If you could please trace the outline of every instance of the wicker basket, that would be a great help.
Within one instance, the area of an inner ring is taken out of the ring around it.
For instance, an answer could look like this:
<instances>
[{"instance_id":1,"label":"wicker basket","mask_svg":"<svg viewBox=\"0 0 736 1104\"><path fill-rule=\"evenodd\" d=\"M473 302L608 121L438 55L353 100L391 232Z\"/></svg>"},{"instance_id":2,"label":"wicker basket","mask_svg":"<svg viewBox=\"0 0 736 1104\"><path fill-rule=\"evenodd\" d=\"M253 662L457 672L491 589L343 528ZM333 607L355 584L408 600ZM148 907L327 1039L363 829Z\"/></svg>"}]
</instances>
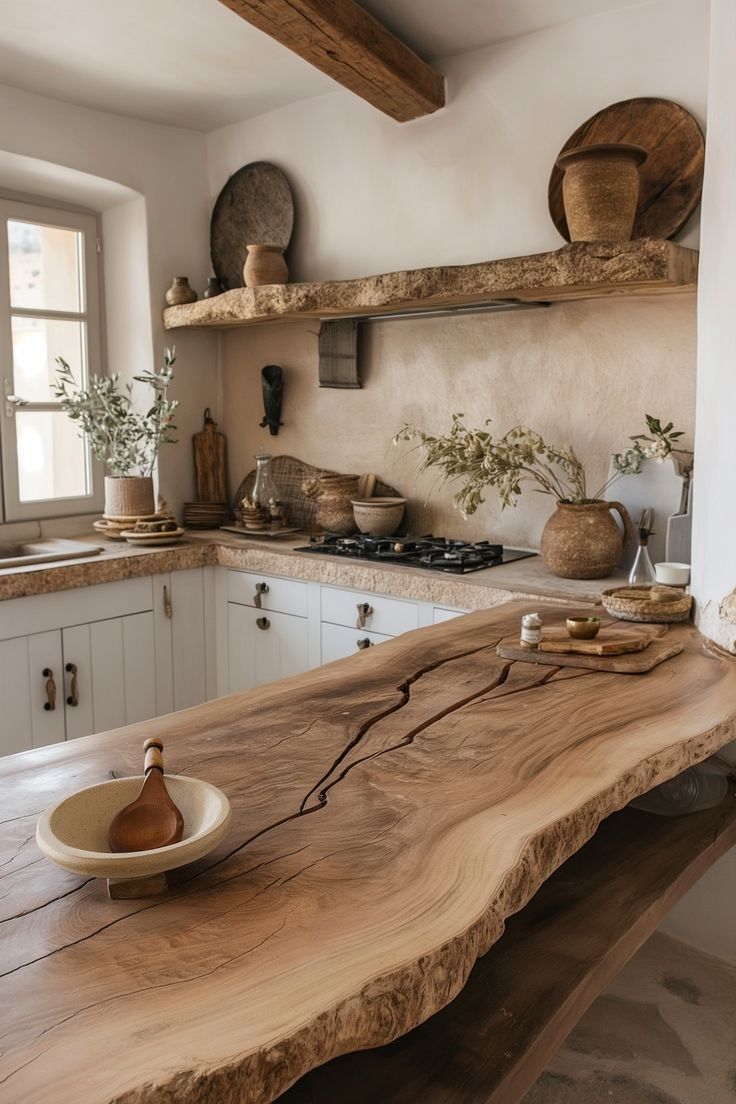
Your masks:
<instances>
[{"instance_id":1,"label":"wicker basket","mask_svg":"<svg viewBox=\"0 0 736 1104\"><path fill-rule=\"evenodd\" d=\"M105 476L105 516L127 518L152 516L155 511L153 480L151 476L141 477L115 477Z\"/></svg>"},{"instance_id":2,"label":"wicker basket","mask_svg":"<svg viewBox=\"0 0 736 1104\"><path fill-rule=\"evenodd\" d=\"M676 588L641 586L627 586L603 591L601 601L606 611L616 618L627 621L649 623L670 623L689 620L692 604L692 596ZM635 592L639 592L641 597L635 596Z\"/></svg>"}]
</instances>

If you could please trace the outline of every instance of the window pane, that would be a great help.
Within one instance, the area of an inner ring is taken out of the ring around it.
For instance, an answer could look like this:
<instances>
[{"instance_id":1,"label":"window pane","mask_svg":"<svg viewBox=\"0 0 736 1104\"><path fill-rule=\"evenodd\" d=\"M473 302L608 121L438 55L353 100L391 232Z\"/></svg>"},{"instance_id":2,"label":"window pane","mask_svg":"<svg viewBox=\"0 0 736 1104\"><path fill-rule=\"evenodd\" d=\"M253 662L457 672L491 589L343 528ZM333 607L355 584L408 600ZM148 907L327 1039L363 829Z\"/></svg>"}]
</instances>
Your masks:
<instances>
[{"instance_id":1,"label":"window pane","mask_svg":"<svg viewBox=\"0 0 736 1104\"><path fill-rule=\"evenodd\" d=\"M12 320L13 368L14 392L28 401L45 403L56 401L50 386L59 369L53 360L60 355L69 363L77 383L82 387L87 379L84 369L84 353L85 323L68 321L14 316Z\"/></svg>"},{"instance_id":2,"label":"window pane","mask_svg":"<svg viewBox=\"0 0 736 1104\"><path fill-rule=\"evenodd\" d=\"M77 312L83 311L81 255L84 235L79 231L35 224L9 219L8 232L11 301L12 307Z\"/></svg>"},{"instance_id":3,"label":"window pane","mask_svg":"<svg viewBox=\"0 0 736 1104\"><path fill-rule=\"evenodd\" d=\"M62 412L45 412L17 410L16 415L19 490L21 502L80 496L90 493L90 485L86 443L78 434L76 425Z\"/></svg>"}]
</instances>

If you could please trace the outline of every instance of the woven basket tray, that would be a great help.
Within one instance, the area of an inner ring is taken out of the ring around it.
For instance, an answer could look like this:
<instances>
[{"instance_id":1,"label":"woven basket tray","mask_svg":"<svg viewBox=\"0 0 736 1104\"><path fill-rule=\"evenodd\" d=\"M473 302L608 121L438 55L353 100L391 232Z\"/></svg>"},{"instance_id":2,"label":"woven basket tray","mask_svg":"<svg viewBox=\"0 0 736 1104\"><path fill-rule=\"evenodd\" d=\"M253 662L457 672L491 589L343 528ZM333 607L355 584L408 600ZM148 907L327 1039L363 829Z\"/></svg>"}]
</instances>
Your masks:
<instances>
[{"instance_id":1,"label":"woven basket tray","mask_svg":"<svg viewBox=\"0 0 736 1104\"><path fill-rule=\"evenodd\" d=\"M659 593L663 596L669 589L673 592L665 598L656 599L657 589L649 586L627 586L603 591L601 601L607 612L619 619L634 622L659 623L671 623L689 620L692 604L692 596L680 591L675 592L675 588L659 588ZM647 598L654 588L655 599ZM633 597L633 592L640 592L641 598Z\"/></svg>"},{"instance_id":2,"label":"woven basket tray","mask_svg":"<svg viewBox=\"0 0 736 1104\"><path fill-rule=\"evenodd\" d=\"M301 487L306 481L328 475L340 474L327 469L318 468L291 456L283 455L272 458L271 472L286 512L286 524L310 532L315 530L318 501L305 495ZM237 522L242 523L242 499L251 494L255 480L255 470L252 470L240 483L233 500L233 513ZM399 493L393 487L377 480L374 491L374 497L399 497Z\"/></svg>"}]
</instances>

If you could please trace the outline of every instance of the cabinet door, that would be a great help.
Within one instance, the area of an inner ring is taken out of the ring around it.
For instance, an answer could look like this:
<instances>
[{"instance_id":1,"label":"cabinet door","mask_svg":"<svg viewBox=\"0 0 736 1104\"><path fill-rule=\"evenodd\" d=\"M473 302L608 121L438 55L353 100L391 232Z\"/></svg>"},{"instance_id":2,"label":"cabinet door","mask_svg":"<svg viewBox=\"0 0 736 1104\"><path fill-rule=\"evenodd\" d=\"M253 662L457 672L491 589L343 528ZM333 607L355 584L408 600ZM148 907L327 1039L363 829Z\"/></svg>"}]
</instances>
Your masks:
<instances>
[{"instance_id":1,"label":"cabinet door","mask_svg":"<svg viewBox=\"0 0 736 1104\"><path fill-rule=\"evenodd\" d=\"M153 613L147 612L97 622L62 630L65 682L67 739L115 728L156 716L156 690Z\"/></svg>"},{"instance_id":2,"label":"cabinet door","mask_svg":"<svg viewBox=\"0 0 736 1104\"><path fill-rule=\"evenodd\" d=\"M61 636L58 630L0 641L0 756L62 741L65 739Z\"/></svg>"},{"instance_id":3,"label":"cabinet door","mask_svg":"<svg viewBox=\"0 0 736 1104\"><path fill-rule=\"evenodd\" d=\"M236 692L252 688L259 685L306 671L309 665L308 648L308 623L306 618L228 603L228 627L229 691Z\"/></svg>"},{"instance_id":4,"label":"cabinet door","mask_svg":"<svg viewBox=\"0 0 736 1104\"><path fill-rule=\"evenodd\" d=\"M205 701L207 696L206 680L204 572L201 568L156 575L153 581L156 658L158 676L157 683L157 712L160 714L190 707Z\"/></svg>"},{"instance_id":5,"label":"cabinet door","mask_svg":"<svg viewBox=\"0 0 736 1104\"><path fill-rule=\"evenodd\" d=\"M394 638L393 637L363 630L323 623L321 629L322 663L328 663L355 654L367 648Z\"/></svg>"}]
</instances>

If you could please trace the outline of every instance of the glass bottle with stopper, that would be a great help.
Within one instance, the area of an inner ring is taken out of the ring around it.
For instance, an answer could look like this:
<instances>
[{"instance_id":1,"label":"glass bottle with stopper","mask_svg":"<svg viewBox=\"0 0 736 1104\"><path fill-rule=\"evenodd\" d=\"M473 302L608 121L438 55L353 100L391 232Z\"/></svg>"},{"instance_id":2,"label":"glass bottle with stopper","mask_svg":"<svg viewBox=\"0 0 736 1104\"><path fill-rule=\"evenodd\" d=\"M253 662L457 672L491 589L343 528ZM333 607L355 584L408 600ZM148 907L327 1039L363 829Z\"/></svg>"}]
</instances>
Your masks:
<instances>
[{"instance_id":1,"label":"glass bottle with stopper","mask_svg":"<svg viewBox=\"0 0 736 1104\"><path fill-rule=\"evenodd\" d=\"M274 519L279 526L282 522L283 510L280 503L279 493L274 480L271 468L272 457L269 453L260 452L255 456L256 464L256 473L251 498L253 508L261 511L267 524Z\"/></svg>"},{"instance_id":2,"label":"glass bottle with stopper","mask_svg":"<svg viewBox=\"0 0 736 1104\"><path fill-rule=\"evenodd\" d=\"M636 556L628 577L628 583L633 586L650 586L656 582L655 573L647 547L649 538L653 533L652 527L653 519L653 509L645 509L640 516L637 526L637 538L638 544Z\"/></svg>"}]
</instances>

